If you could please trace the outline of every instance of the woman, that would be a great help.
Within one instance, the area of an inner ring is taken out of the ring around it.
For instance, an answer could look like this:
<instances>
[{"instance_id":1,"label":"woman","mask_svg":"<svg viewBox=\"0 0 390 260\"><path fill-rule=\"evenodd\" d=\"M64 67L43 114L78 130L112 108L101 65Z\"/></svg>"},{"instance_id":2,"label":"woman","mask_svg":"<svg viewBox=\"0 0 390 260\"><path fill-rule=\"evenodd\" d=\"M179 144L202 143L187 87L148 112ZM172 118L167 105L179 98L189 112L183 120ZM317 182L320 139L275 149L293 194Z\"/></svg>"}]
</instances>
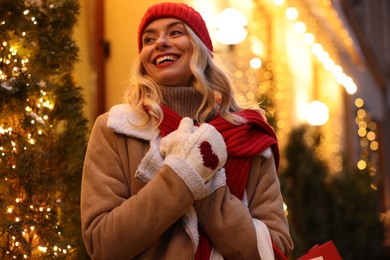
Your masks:
<instances>
[{"instance_id":1,"label":"woman","mask_svg":"<svg viewBox=\"0 0 390 260\"><path fill-rule=\"evenodd\" d=\"M277 173L279 157L276 138L272 130L264 120L259 109L243 109L235 101L229 79L213 58L213 46L204 21L198 12L185 4L171 3L161 3L149 7L138 28L139 58L135 67L134 82L127 91L125 104L114 106L110 111L97 119L93 128L86 153L82 184L81 205L83 236L88 251L92 259L268 259L289 257L292 250L292 243L283 209L283 203Z\"/></svg>"}]
</instances>

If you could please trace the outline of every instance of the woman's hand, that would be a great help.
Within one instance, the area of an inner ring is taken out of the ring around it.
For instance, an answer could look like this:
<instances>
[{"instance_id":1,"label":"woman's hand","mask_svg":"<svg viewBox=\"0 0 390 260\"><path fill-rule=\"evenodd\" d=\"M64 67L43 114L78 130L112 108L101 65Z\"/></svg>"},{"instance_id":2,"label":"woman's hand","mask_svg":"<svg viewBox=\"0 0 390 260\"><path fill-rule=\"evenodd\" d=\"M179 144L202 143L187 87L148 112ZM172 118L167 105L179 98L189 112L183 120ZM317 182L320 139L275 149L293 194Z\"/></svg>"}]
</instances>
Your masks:
<instances>
[{"instance_id":1,"label":"woman's hand","mask_svg":"<svg viewBox=\"0 0 390 260\"><path fill-rule=\"evenodd\" d=\"M161 139L160 147L160 151L163 157L165 157L164 163L172 167L177 169L179 165L171 165L174 164L180 164L180 167L192 167L201 177L205 183L212 178L219 169L221 169L226 162L227 158L227 152L226 145L222 136L214 127L209 124L205 123L199 127L195 127L191 118L183 118L177 130L173 132Z\"/></svg>"}]
</instances>

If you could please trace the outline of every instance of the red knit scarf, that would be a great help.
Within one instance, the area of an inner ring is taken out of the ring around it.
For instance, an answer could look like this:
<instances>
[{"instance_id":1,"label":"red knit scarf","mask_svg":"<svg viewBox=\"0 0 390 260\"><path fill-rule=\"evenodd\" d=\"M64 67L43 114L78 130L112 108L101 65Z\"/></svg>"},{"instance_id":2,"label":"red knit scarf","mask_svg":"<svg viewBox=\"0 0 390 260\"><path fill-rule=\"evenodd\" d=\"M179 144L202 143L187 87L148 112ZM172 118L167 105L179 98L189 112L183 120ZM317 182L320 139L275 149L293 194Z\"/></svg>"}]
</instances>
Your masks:
<instances>
[{"instance_id":1,"label":"red knit scarf","mask_svg":"<svg viewBox=\"0 0 390 260\"><path fill-rule=\"evenodd\" d=\"M279 153L276 135L269 125L258 112L251 110L244 110L236 113L246 119L247 123L243 125L234 125L221 117L218 117L208 123L214 126L220 132L223 137L227 147L228 158L225 167L227 185L231 193L242 200L243 198L246 185L249 173L251 161L253 157L259 155L269 147L272 149L275 159L276 169L279 165ZM176 113L164 105L162 106L164 117L160 127L160 133L163 137L177 129L182 118ZM212 244L199 228L200 234L199 246L195 258L197 260L209 259L212 248Z\"/></svg>"}]
</instances>

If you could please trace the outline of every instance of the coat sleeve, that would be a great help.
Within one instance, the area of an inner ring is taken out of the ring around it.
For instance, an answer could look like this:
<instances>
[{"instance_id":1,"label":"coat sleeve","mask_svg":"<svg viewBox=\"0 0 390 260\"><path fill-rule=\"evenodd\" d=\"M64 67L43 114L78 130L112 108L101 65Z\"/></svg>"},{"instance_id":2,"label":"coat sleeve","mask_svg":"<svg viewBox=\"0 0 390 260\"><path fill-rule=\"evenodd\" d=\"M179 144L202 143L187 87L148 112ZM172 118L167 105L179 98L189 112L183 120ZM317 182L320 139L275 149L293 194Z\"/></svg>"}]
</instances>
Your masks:
<instances>
[{"instance_id":1,"label":"coat sleeve","mask_svg":"<svg viewBox=\"0 0 390 260\"><path fill-rule=\"evenodd\" d=\"M169 167L163 166L158 174L136 194L131 194L128 173L124 171L122 161L118 153L123 153L132 147L127 147L124 138L108 129L106 117L100 116L96 121L90 136L84 164L81 193L81 216L83 237L88 252L93 259L131 259L147 248L155 241L190 208L194 200L191 192L180 178Z\"/></svg>"},{"instance_id":2,"label":"coat sleeve","mask_svg":"<svg viewBox=\"0 0 390 260\"><path fill-rule=\"evenodd\" d=\"M274 158L271 153L271 157L256 157L252 163L252 169L251 174L253 178L249 179L252 183L247 186L247 191L249 207L252 217L261 221L266 225L270 234L272 243L277 247L278 251L288 257L291 255L293 247L293 243L290 235L288 223L284 210L283 203L283 199L280 188L280 184L275 167Z\"/></svg>"},{"instance_id":3,"label":"coat sleeve","mask_svg":"<svg viewBox=\"0 0 390 260\"><path fill-rule=\"evenodd\" d=\"M258 156L254 158L251 165L251 169L246 188L248 203L247 208L242 201L230 193L227 186L222 187L206 198L201 201L196 201L196 208L200 225L214 245L218 252L226 259L260 259L258 251L256 233L253 218L261 221L268 229L272 242L282 253L288 257L291 253L293 246L286 217L283 208L283 199L281 194L279 181L276 172L274 160L272 156L268 158Z\"/></svg>"}]
</instances>

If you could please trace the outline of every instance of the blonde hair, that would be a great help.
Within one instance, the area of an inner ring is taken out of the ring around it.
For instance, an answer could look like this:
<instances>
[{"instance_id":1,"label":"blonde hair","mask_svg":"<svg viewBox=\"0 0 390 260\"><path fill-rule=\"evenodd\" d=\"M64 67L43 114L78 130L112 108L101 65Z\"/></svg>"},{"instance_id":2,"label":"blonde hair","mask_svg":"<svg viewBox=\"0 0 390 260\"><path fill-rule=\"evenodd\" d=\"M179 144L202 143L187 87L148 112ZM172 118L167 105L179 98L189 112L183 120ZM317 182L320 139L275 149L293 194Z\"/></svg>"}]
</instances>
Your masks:
<instances>
[{"instance_id":1,"label":"blonde hair","mask_svg":"<svg viewBox=\"0 0 390 260\"><path fill-rule=\"evenodd\" d=\"M190 69L194 76L193 87L204 96L195 118L200 123L206 122L209 116L216 113L231 123L237 125L245 123L245 119L234 113L243 110L245 105L239 105L234 96L234 89L229 77L221 65L213 58L212 54L193 31L190 27L185 24L193 48L193 52L190 63ZM160 105L162 102L162 94L159 85L147 74L139 56L138 56L133 68L132 84L128 87L124 97L124 101L131 104L142 116L142 122L140 126L146 125L153 117L155 120L155 126L159 125L163 119L163 112ZM264 111L257 106L247 106L246 108L257 110L264 118ZM221 96L221 102L216 107L216 95Z\"/></svg>"}]
</instances>

